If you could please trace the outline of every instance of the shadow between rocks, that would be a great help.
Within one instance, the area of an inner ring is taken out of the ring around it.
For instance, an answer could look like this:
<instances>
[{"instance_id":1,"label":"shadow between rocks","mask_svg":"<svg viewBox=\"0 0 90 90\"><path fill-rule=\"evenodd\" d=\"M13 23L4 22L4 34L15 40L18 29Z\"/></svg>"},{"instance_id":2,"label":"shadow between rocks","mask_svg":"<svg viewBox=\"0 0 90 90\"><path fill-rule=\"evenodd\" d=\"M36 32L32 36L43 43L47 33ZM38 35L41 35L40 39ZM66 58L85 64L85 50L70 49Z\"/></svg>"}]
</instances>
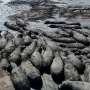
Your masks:
<instances>
[{"instance_id":1,"label":"shadow between rocks","mask_svg":"<svg viewBox=\"0 0 90 90\"><path fill-rule=\"evenodd\" d=\"M42 88L43 83L41 78L36 78L35 80L31 80L29 77L30 83L32 88L39 90Z\"/></svg>"},{"instance_id":2,"label":"shadow between rocks","mask_svg":"<svg viewBox=\"0 0 90 90\"><path fill-rule=\"evenodd\" d=\"M64 72L60 73L62 74L56 75L52 74L52 77L55 83L59 84L63 83L61 82L64 81L65 76L64 78Z\"/></svg>"}]
</instances>

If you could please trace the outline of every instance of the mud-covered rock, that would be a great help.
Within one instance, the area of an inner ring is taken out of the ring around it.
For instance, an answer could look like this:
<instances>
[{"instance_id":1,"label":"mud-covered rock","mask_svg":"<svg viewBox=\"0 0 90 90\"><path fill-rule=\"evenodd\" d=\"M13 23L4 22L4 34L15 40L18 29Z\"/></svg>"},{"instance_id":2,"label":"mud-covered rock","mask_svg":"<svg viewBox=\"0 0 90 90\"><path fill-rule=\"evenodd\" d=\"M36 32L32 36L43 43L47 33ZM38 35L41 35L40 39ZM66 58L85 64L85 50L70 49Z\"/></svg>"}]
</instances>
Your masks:
<instances>
[{"instance_id":1,"label":"mud-covered rock","mask_svg":"<svg viewBox=\"0 0 90 90\"><path fill-rule=\"evenodd\" d=\"M0 68L0 90L15 90L14 86L12 82L9 74L5 71Z\"/></svg>"}]
</instances>

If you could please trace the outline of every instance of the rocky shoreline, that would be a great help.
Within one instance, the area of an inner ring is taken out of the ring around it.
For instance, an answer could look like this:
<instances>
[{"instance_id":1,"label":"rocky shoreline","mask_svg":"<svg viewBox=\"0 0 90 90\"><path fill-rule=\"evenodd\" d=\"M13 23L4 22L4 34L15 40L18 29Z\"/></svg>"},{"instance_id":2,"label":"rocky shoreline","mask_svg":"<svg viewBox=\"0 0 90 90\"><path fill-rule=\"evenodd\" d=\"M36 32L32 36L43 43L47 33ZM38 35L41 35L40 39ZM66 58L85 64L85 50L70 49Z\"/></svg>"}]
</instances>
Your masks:
<instances>
[{"instance_id":1,"label":"rocky shoreline","mask_svg":"<svg viewBox=\"0 0 90 90\"><path fill-rule=\"evenodd\" d=\"M25 11L21 12L21 13L10 16L9 15L9 20L4 23L4 26L7 27L8 31L0 31L0 74L0 90L68 90L66 89L73 90L89 90L90 86L90 30L86 28L83 27L80 22L71 21L65 20L66 21L61 21L59 17L60 12L57 12L61 9L60 8L52 4L47 5L47 3L44 4L36 7L36 6L32 7L32 9ZM58 15L58 21L57 19L55 15ZM63 15L62 11L61 14Z\"/></svg>"}]
</instances>

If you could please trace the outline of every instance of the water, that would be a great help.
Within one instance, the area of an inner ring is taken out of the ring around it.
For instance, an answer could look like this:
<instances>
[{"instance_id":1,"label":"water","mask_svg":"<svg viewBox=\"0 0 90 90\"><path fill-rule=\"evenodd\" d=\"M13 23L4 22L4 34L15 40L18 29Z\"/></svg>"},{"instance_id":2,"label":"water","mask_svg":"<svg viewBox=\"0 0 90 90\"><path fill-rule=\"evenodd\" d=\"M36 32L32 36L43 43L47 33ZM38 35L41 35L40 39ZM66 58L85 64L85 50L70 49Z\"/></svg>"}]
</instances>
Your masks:
<instances>
[{"instance_id":1,"label":"water","mask_svg":"<svg viewBox=\"0 0 90 90\"><path fill-rule=\"evenodd\" d=\"M71 5L90 5L90 0L53 0L51 1L58 2L60 2L56 4L58 4Z\"/></svg>"},{"instance_id":2,"label":"water","mask_svg":"<svg viewBox=\"0 0 90 90\"><path fill-rule=\"evenodd\" d=\"M14 6L10 5L12 6L9 5L9 6L6 4L12 0L3 0L2 4L1 2L0 5L0 30L6 30L8 29L4 26L4 22L8 20L8 16L13 15L17 13L20 13L18 12L22 10L26 10L30 9L30 6L26 5L22 5Z\"/></svg>"},{"instance_id":3,"label":"water","mask_svg":"<svg viewBox=\"0 0 90 90\"><path fill-rule=\"evenodd\" d=\"M0 0L4 3L3 4L10 2L12 0Z\"/></svg>"},{"instance_id":4,"label":"water","mask_svg":"<svg viewBox=\"0 0 90 90\"><path fill-rule=\"evenodd\" d=\"M63 7L74 6L80 6L78 5L85 6L89 6L90 8L90 0L53 0L51 1L57 2L59 2L55 4L59 7ZM84 18L76 17L78 18L73 18L69 19L71 18L65 20L72 21L80 22L83 27L89 27L90 29L90 17L88 18ZM62 16L61 18L63 18ZM66 16L65 18L67 18Z\"/></svg>"},{"instance_id":5,"label":"water","mask_svg":"<svg viewBox=\"0 0 90 90\"><path fill-rule=\"evenodd\" d=\"M12 8L8 7L7 5L1 4L0 7L0 30L6 30L6 29L3 24L5 24L3 23L7 20L7 16L11 15L13 12Z\"/></svg>"},{"instance_id":6,"label":"water","mask_svg":"<svg viewBox=\"0 0 90 90\"><path fill-rule=\"evenodd\" d=\"M20 13L18 12L22 10L26 10L30 9L30 6L29 5L21 4L23 5L18 5L14 6L16 5L11 6L9 5L8 7L7 3L13 0L0 0L0 30L7 30L7 28L3 25L5 21L9 20L8 19L8 16L11 15L18 13ZM61 7L65 6L63 7L70 5L90 5L90 0L53 0L51 1L58 2L60 3L55 3L59 6ZM90 18L86 19L82 19L78 18L79 19L72 19L77 21L80 22L83 26L86 25L84 26L89 26L90 28ZM61 20L63 18L62 16Z\"/></svg>"}]
</instances>

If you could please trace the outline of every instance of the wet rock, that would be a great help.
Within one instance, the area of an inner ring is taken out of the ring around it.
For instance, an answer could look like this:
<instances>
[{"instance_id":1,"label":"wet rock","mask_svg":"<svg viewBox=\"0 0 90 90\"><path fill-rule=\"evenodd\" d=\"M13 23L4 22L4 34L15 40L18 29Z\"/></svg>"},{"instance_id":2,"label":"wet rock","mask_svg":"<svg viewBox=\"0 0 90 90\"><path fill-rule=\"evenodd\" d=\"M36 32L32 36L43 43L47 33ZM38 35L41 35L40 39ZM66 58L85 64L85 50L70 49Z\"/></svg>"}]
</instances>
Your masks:
<instances>
[{"instance_id":1,"label":"wet rock","mask_svg":"<svg viewBox=\"0 0 90 90\"><path fill-rule=\"evenodd\" d=\"M69 37L70 39L71 36L63 30L62 29L58 29L58 30L54 32L58 35L59 33L61 36L62 37L67 37L68 38Z\"/></svg>"},{"instance_id":2,"label":"wet rock","mask_svg":"<svg viewBox=\"0 0 90 90\"><path fill-rule=\"evenodd\" d=\"M9 59L9 61L12 62L16 63L18 66L20 64L22 60L21 59L21 55L22 47L18 47L10 54Z\"/></svg>"},{"instance_id":3,"label":"wet rock","mask_svg":"<svg viewBox=\"0 0 90 90\"><path fill-rule=\"evenodd\" d=\"M52 13L54 9L55 8L51 5L52 6L48 5L44 6L45 5L41 6L35 7L30 10L30 13L28 13L29 17L27 18L30 20L39 20L41 17L41 19L45 19L51 17L52 17ZM34 3L34 5L35 5L35 4Z\"/></svg>"},{"instance_id":4,"label":"wet rock","mask_svg":"<svg viewBox=\"0 0 90 90\"><path fill-rule=\"evenodd\" d=\"M7 59L5 58L3 58L0 63L0 67L5 70L7 70L8 69L10 65Z\"/></svg>"},{"instance_id":5,"label":"wet rock","mask_svg":"<svg viewBox=\"0 0 90 90\"><path fill-rule=\"evenodd\" d=\"M30 60L35 67L39 69L41 69L43 62L43 58L39 51L40 49L38 46L32 55Z\"/></svg>"},{"instance_id":6,"label":"wet rock","mask_svg":"<svg viewBox=\"0 0 90 90\"><path fill-rule=\"evenodd\" d=\"M66 22L67 25L76 25L80 26L82 25L78 22Z\"/></svg>"},{"instance_id":7,"label":"wet rock","mask_svg":"<svg viewBox=\"0 0 90 90\"><path fill-rule=\"evenodd\" d=\"M4 25L8 28L12 30L17 31L22 33L24 31L20 30L20 27L16 26L18 25L12 24L9 22L5 22Z\"/></svg>"},{"instance_id":8,"label":"wet rock","mask_svg":"<svg viewBox=\"0 0 90 90\"><path fill-rule=\"evenodd\" d=\"M67 59L68 57L67 61L72 63L77 69L79 73L83 72L83 65L80 59L77 58L73 53L69 52L69 56L68 54Z\"/></svg>"},{"instance_id":9,"label":"wet rock","mask_svg":"<svg viewBox=\"0 0 90 90\"><path fill-rule=\"evenodd\" d=\"M13 41L14 40L10 40L7 44L4 49L4 52L8 52L6 53L9 54L13 52L13 51L16 47Z\"/></svg>"},{"instance_id":10,"label":"wet rock","mask_svg":"<svg viewBox=\"0 0 90 90\"><path fill-rule=\"evenodd\" d=\"M22 69L26 74L30 82L31 86L31 87L35 88L39 88L37 89L41 88L42 84L42 81L40 73L38 69L34 67L30 61L24 61L26 62L22 62L21 67Z\"/></svg>"},{"instance_id":11,"label":"wet rock","mask_svg":"<svg viewBox=\"0 0 90 90\"><path fill-rule=\"evenodd\" d=\"M86 36L86 37L90 35L90 31L87 29L74 29L74 31L75 31Z\"/></svg>"},{"instance_id":12,"label":"wet rock","mask_svg":"<svg viewBox=\"0 0 90 90\"><path fill-rule=\"evenodd\" d=\"M0 49L6 48L5 47L7 43L7 39L5 37L1 37L0 35Z\"/></svg>"},{"instance_id":13,"label":"wet rock","mask_svg":"<svg viewBox=\"0 0 90 90\"><path fill-rule=\"evenodd\" d=\"M55 51L59 49L61 49L58 44L58 43L53 41L49 39L46 39L46 41L49 47L50 46L51 47L53 51Z\"/></svg>"},{"instance_id":14,"label":"wet rock","mask_svg":"<svg viewBox=\"0 0 90 90\"><path fill-rule=\"evenodd\" d=\"M29 45L32 41L32 40L29 35L25 35L24 37L23 35L24 43L25 45Z\"/></svg>"},{"instance_id":15,"label":"wet rock","mask_svg":"<svg viewBox=\"0 0 90 90\"><path fill-rule=\"evenodd\" d=\"M52 75L45 74L42 76L43 84L42 89L40 90L58 90L58 86L53 80L51 76Z\"/></svg>"},{"instance_id":16,"label":"wet rock","mask_svg":"<svg viewBox=\"0 0 90 90\"><path fill-rule=\"evenodd\" d=\"M60 21L62 22L54 21L45 21L45 24L66 24L66 22L62 21L64 22Z\"/></svg>"},{"instance_id":17,"label":"wet rock","mask_svg":"<svg viewBox=\"0 0 90 90\"><path fill-rule=\"evenodd\" d=\"M90 54L87 54L87 58L90 58Z\"/></svg>"},{"instance_id":18,"label":"wet rock","mask_svg":"<svg viewBox=\"0 0 90 90\"><path fill-rule=\"evenodd\" d=\"M81 76L80 74L81 81L85 81L85 77L83 73Z\"/></svg>"},{"instance_id":19,"label":"wet rock","mask_svg":"<svg viewBox=\"0 0 90 90\"><path fill-rule=\"evenodd\" d=\"M60 56L63 61L64 62L65 62L67 58L66 54L62 49L60 52Z\"/></svg>"},{"instance_id":20,"label":"wet rock","mask_svg":"<svg viewBox=\"0 0 90 90\"><path fill-rule=\"evenodd\" d=\"M21 56L22 60L26 60L27 58L31 58L30 57L36 48L37 44L37 41L35 39L30 45L25 48L21 54Z\"/></svg>"},{"instance_id":21,"label":"wet rock","mask_svg":"<svg viewBox=\"0 0 90 90\"><path fill-rule=\"evenodd\" d=\"M50 67L50 71L53 79L56 83L61 83L64 79L64 65L62 60L59 54L59 52L56 52L55 54L55 58L54 58L52 63Z\"/></svg>"},{"instance_id":22,"label":"wet rock","mask_svg":"<svg viewBox=\"0 0 90 90\"><path fill-rule=\"evenodd\" d=\"M10 2L14 5L21 4L31 4L28 2L31 2L32 7L30 10L24 11L19 14L14 15L14 19L11 20L15 20L13 24L10 20L10 22L5 22L4 24L9 30L10 28L10 33L6 31L3 35L0 31L1 36L0 37L1 42L0 49L1 49L0 54L0 60L1 58L0 66L10 73L11 74L11 78L15 87L16 90L30 90L30 86L33 90L58 90L58 86L56 83L61 85L59 88L61 90L65 90L67 89L74 90L78 89L83 90L90 90L83 86L85 85L80 83L84 83L85 82L76 82L80 84L75 84L76 85L74 88L74 84L71 84L75 82L80 80L89 82L89 64L86 64L86 61L88 61L90 57L89 47L90 41L90 31L86 29L83 29L80 23L76 22L69 22L65 21L59 20L56 16L55 18L54 13L57 17L57 11L55 5L51 5L54 3L47 3L49 1L45 0L35 0L36 1L31 0L29 1L25 0L21 2L21 0L17 1L17 0L14 2ZM53 16L54 17L53 21L49 21L48 18L45 22L44 20L47 18L51 17ZM18 34L12 36L11 34L12 30L16 32L17 30ZM65 85L63 81L66 80L71 80L70 83L70 85L65 83ZM40 27L38 23L40 22L40 25L42 25L41 23L45 24L45 28L41 26ZM58 8L62 14L68 10L61 12L62 8ZM4 44L3 45L4 39L6 39L8 43ZM31 25L35 23L32 21L35 21L36 28ZM42 31L44 30L48 30L50 29L52 31ZM8 65L8 60L10 64L10 66L8 66ZM21 50L20 46L21 47L22 45L23 49ZM6 69L9 67L10 71ZM58 55L56 52L58 49ZM16 64L11 64L13 63L11 62L16 63ZM44 73L48 73L51 75L46 74ZM43 1L47 2L45 4ZM17 63L18 66L16 66Z\"/></svg>"},{"instance_id":23,"label":"wet rock","mask_svg":"<svg viewBox=\"0 0 90 90\"><path fill-rule=\"evenodd\" d=\"M44 68L47 68L51 66L49 65L51 65L53 61L54 53L51 47L47 45L46 44L46 49L43 54L43 60L42 64Z\"/></svg>"},{"instance_id":24,"label":"wet rock","mask_svg":"<svg viewBox=\"0 0 90 90\"><path fill-rule=\"evenodd\" d=\"M33 0L35 1L31 0L26 1L28 0L22 0L16 1L18 0L14 0L10 2L7 4L15 5L24 4L28 4L34 6L46 4L48 1L46 0Z\"/></svg>"},{"instance_id":25,"label":"wet rock","mask_svg":"<svg viewBox=\"0 0 90 90\"><path fill-rule=\"evenodd\" d=\"M16 65L12 65L13 63L10 65L15 66L11 68L13 68L11 74L11 79L14 85L16 90L30 90L30 85L28 80L26 76L22 70L18 67Z\"/></svg>"},{"instance_id":26,"label":"wet rock","mask_svg":"<svg viewBox=\"0 0 90 90\"><path fill-rule=\"evenodd\" d=\"M72 38L63 37L61 38L53 38L51 39L58 42L67 43L75 43L76 41Z\"/></svg>"},{"instance_id":27,"label":"wet rock","mask_svg":"<svg viewBox=\"0 0 90 90\"><path fill-rule=\"evenodd\" d=\"M56 38L60 38L61 35L58 34L54 32L47 32L49 31L41 33L46 37L51 39Z\"/></svg>"},{"instance_id":28,"label":"wet rock","mask_svg":"<svg viewBox=\"0 0 90 90\"><path fill-rule=\"evenodd\" d=\"M23 27L27 26L26 25L25 21L19 18L17 18L16 21L16 25L23 28Z\"/></svg>"},{"instance_id":29,"label":"wet rock","mask_svg":"<svg viewBox=\"0 0 90 90\"><path fill-rule=\"evenodd\" d=\"M76 40L85 44L88 44L89 42L87 38L83 35L74 31L73 32L73 36Z\"/></svg>"},{"instance_id":30,"label":"wet rock","mask_svg":"<svg viewBox=\"0 0 90 90\"><path fill-rule=\"evenodd\" d=\"M85 47L87 48L82 49L82 54L86 54L90 53L90 47Z\"/></svg>"},{"instance_id":31,"label":"wet rock","mask_svg":"<svg viewBox=\"0 0 90 90\"><path fill-rule=\"evenodd\" d=\"M63 62L61 59L61 57L60 57L58 52L55 53L55 58L54 58L50 68L51 72L51 74L58 75L62 74L63 68L64 67Z\"/></svg>"},{"instance_id":32,"label":"wet rock","mask_svg":"<svg viewBox=\"0 0 90 90\"><path fill-rule=\"evenodd\" d=\"M90 63L88 61L85 65L85 69L84 74L85 80L86 82L90 82L90 76L89 78L90 74Z\"/></svg>"},{"instance_id":33,"label":"wet rock","mask_svg":"<svg viewBox=\"0 0 90 90\"><path fill-rule=\"evenodd\" d=\"M57 24L53 24L49 25L49 27L54 28L61 28L59 27L66 29L80 29L82 28L78 25L67 25L61 24L63 25Z\"/></svg>"},{"instance_id":34,"label":"wet rock","mask_svg":"<svg viewBox=\"0 0 90 90\"><path fill-rule=\"evenodd\" d=\"M43 50L45 46L47 41L46 41L45 37L41 36L38 37L38 42L37 43L38 47L43 48Z\"/></svg>"},{"instance_id":35,"label":"wet rock","mask_svg":"<svg viewBox=\"0 0 90 90\"><path fill-rule=\"evenodd\" d=\"M59 46L67 48L74 48L81 49L85 48L85 45L81 43L76 43L78 42L74 43L67 43L69 44L64 43L60 43Z\"/></svg>"},{"instance_id":36,"label":"wet rock","mask_svg":"<svg viewBox=\"0 0 90 90\"><path fill-rule=\"evenodd\" d=\"M67 90L65 89L72 90L89 90L90 86L90 84L86 82L74 81L66 81L61 84L63 85L60 85L59 90Z\"/></svg>"},{"instance_id":37,"label":"wet rock","mask_svg":"<svg viewBox=\"0 0 90 90\"><path fill-rule=\"evenodd\" d=\"M80 76L77 70L73 65L74 64L70 63L66 62L64 66L64 74L65 80L77 81L80 80Z\"/></svg>"},{"instance_id":38,"label":"wet rock","mask_svg":"<svg viewBox=\"0 0 90 90\"><path fill-rule=\"evenodd\" d=\"M18 34L17 37L13 38L15 39L13 40L16 46L23 45L24 45L24 43L23 34Z\"/></svg>"},{"instance_id":39,"label":"wet rock","mask_svg":"<svg viewBox=\"0 0 90 90\"><path fill-rule=\"evenodd\" d=\"M14 36L11 32L7 31L2 31L1 34L1 36L6 38L8 41L14 38Z\"/></svg>"}]
</instances>

